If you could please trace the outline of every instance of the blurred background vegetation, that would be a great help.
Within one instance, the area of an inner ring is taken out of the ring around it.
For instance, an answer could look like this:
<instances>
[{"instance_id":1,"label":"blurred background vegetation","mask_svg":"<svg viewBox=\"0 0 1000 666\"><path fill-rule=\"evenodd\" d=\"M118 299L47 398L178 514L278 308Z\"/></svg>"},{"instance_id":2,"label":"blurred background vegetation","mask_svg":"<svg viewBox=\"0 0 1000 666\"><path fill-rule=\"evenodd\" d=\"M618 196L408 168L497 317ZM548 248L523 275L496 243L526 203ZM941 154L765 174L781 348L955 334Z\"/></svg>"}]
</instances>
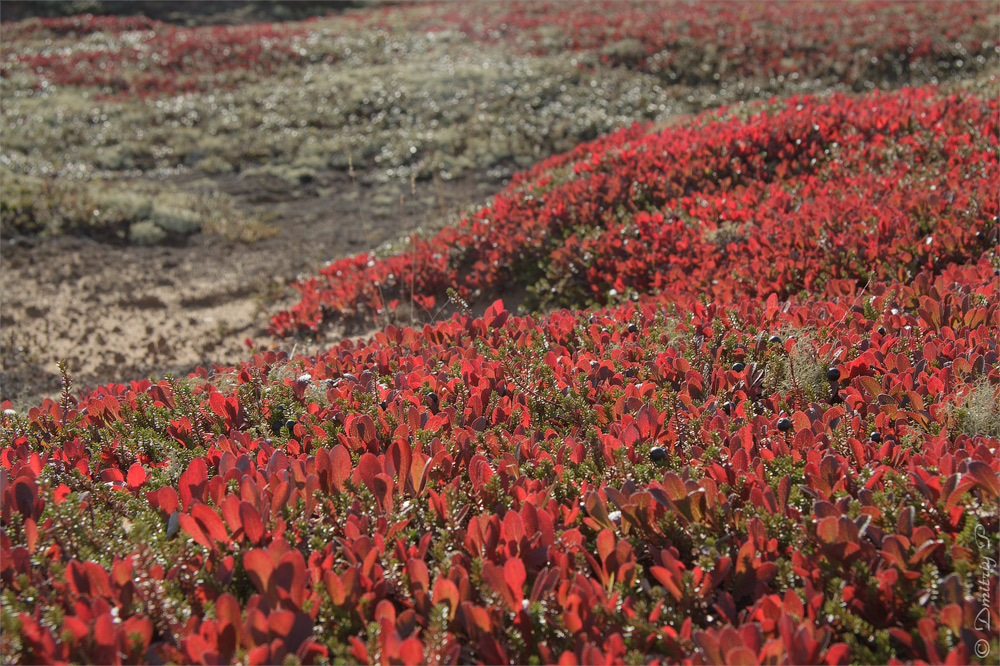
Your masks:
<instances>
[{"instance_id":1,"label":"blurred background vegetation","mask_svg":"<svg viewBox=\"0 0 1000 666\"><path fill-rule=\"evenodd\" d=\"M34 17L47 18L78 15L88 13L98 15L141 15L157 20L184 25L226 24L253 21L269 21L300 20L305 18L339 12L380 3L369 0L297 0L293 2L274 0L203 0L179 2L175 0L118 0L112 1L90 0L4 0L0 16L5 21L16 21Z\"/></svg>"}]
</instances>

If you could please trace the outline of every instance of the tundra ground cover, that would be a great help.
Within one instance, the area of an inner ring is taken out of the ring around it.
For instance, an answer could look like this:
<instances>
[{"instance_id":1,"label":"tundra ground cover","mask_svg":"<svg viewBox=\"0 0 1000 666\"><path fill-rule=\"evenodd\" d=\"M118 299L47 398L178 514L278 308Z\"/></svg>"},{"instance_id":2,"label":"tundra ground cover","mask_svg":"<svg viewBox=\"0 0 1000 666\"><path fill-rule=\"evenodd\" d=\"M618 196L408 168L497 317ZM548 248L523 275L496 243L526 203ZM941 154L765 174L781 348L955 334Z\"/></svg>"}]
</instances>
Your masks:
<instances>
[{"instance_id":1,"label":"tundra ground cover","mask_svg":"<svg viewBox=\"0 0 1000 666\"><path fill-rule=\"evenodd\" d=\"M996 99L942 95L930 89L905 89L900 92L857 97L797 98L756 107L723 110L721 119L706 116L659 131L637 125L548 160L521 174L487 206L425 241L415 237L405 251L381 259L367 253L332 262L317 275L297 282L301 303L275 316L271 329L280 334L319 328L326 319L383 311L416 299L430 312L449 288L468 301L511 287L528 290L531 305L609 304L633 296L657 294L670 299L699 295L726 304L776 293L783 299L798 293L822 294L846 281L909 280L922 267L969 261L997 245L998 132Z\"/></svg>"},{"instance_id":2,"label":"tundra ground cover","mask_svg":"<svg viewBox=\"0 0 1000 666\"><path fill-rule=\"evenodd\" d=\"M86 16L5 23L0 85L4 93L4 180L16 184L31 176L64 181L148 178L170 191L162 176L174 169L191 170L209 177L230 173L278 177L294 189L328 170L346 170L351 163L362 180L407 183L412 179L449 178L493 170L495 180L634 121L654 120L745 99L831 89L860 90L911 83L931 83L990 70L997 63L996 18L988 2L923 3L903 9L891 3L852 3L833 13L822 3L732 5L504 3L410 6L358 11L297 23L183 28L142 18ZM32 211L23 207L12 228L21 233L52 226L21 220ZM131 222L149 221L136 212Z\"/></svg>"},{"instance_id":3,"label":"tundra ground cover","mask_svg":"<svg viewBox=\"0 0 1000 666\"><path fill-rule=\"evenodd\" d=\"M781 118L788 159L766 170L791 183L822 150L823 109L840 120L834 136L845 158L829 180L853 185L890 214L899 163L924 179L918 160L964 169L939 193L953 208L931 211L936 225L915 248L889 233L877 217L818 216L831 247L802 264L807 292L785 280L781 260L810 251L796 241L766 263L773 275L714 274L729 283L711 295L674 289L662 300L520 318L496 303L480 318L462 315L418 329L390 326L366 342L345 342L311 359L266 352L237 367L200 371L188 379L109 385L75 398L71 391L24 414L3 413L2 481L4 658L23 661L325 662L434 663L648 663L811 663L968 662L999 648L995 634L975 622L983 599L996 599L998 578L986 567L998 523L998 374L995 192L980 190L996 167L996 102L944 98L931 89L857 98L794 100L761 114L697 122L706 138L714 126L750 128L735 146ZM544 166L589 175L607 162L590 156L661 155L639 141L671 139L632 128ZM802 147L786 114L807 109L815 145ZM847 271L836 248L858 253L876 238L861 275ZM538 173L531 172L512 188L546 208ZM877 160L885 149L915 156L910 162ZM664 168L665 188L688 182ZM758 205L754 225L766 225L770 207ZM917 208L897 214L919 227ZM877 151L847 158L861 142Z\"/></svg>"},{"instance_id":4,"label":"tundra ground cover","mask_svg":"<svg viewBox=\"0 0 1000 666\"><path fill-rule=\"evenodd\" d=\"M968 90L987 97L998 65L997 18L990 2L931 4L849 3L830 13L827 3L742 4L737 14L728 6L675 3L487 3L366 7L304 22L189 28L143 18L88 16L1 23L0 106L4 129L0 168L1 292L25 294L4 301L0 342L0 397L26 406L58 391L57 358L69 358L79 386L93 386L129 376L187 371L197 363L234 363L242 358L244 337L263 338L281 292L270 286L317 272L325 262L420 230L425 239L450 222L455 209L480 203L519 170L634 122L673 123L678 116L744 100L939 82L945 91ZM208 304L235 300L232 311L190 313L176 308L181 301ZM132 329L165 341L165 354L122 338ZM216 244L229 259L221 264L191 258ZM107 327L73 322L99 306ZM226 281L231 265L248 277ZM94 266L90 280L75 275Z\"/></svg>"},{"instance_id":5,"label":"tundra ground cover","mask_svg":"<svg viewBox=\"0 0 1000 666\"><path fill-rule=\"evenodd\" d=\"M456 28L480 42L509 44L535 56L568 49L604 63L640 69L672 83L702 84L714 82L745 87L748 83L819 79L831 84L852 86L857 91L949 77L954 71L969 67L975 71L987 66L993 41L981 27L995 21L984 4L950 5L939 1L906 6L882 1L863 1L844 6L835 13L822 3L782 4L707 2L681 6L669 3L650 4L620 3L607 0L573 5L554 2L495 3L475 11L459 8L430 7L417 19L425 30ZM926 32L931 24L936 28L933 34Z\"/></svg>"},{"instance_id":6,"label":"tundra ground cover","mask_svg":"<svg viewBox=\"0 0 1000 666\"><path fill-rule=\"evenodd\" d=\"M260 349L247 363L201 369L188 377L114 383L76 394L67 371L61 398L0 415L0 652L5 663L801 663L990 663L1000 644L981 616L998 618L997 533L1000 529L998 313L998 102L973 86L778 99L727 108L664 126L635 125L541 162L454 227L390 253L339 260L298 285L303 303L274 319L274 332L310 336L336 319L383 318L406 301L433 312L451 287L458 303L522 291L549 313L519 317L496 302L478 317L465 312L420 327L384 326L368 340L345 340L310 358ZM440 39L496 39L484 26L524 48L565 37L530 23L534 5L509 5L474 22L446 6L402 8ZM610 37L603 27L577 52L584 58ZM599 29L592 19L561 17L584 35ZM885 5L857 3L873 16L898 16ZM397 25L393 9L370 19Z\"/></svg>"},{"instance_id":7,"label":"tundra ground cover","mask_svg":"<svg viewBox=\"0 0 1000 666\"><path fill-rule=\"evenodd\" d=\"M691 299L673 309L629 304L604 312L561 311L541 320L509 316L498 302L479 320L464 315L419 329L389 327L366 343L345 342L317 358L291 360L270 351L237 368L202 371L189 379L109 385L87 396L47 402L26 415L4 413L2 462L4 659L29 662L165 660L184 663L356 661L386 663L650 663L808 663L971 662L978 645L997 650L996 634L977 625L979 580L994 600L998 577L982 570L997 529L997 283L992 265L985 261L921 273L908 285L843 286L842 296L781 303L776 297L725 308ZM969 403L994 403L987 422L969 420Z\"/></svg>"}]
</instances>

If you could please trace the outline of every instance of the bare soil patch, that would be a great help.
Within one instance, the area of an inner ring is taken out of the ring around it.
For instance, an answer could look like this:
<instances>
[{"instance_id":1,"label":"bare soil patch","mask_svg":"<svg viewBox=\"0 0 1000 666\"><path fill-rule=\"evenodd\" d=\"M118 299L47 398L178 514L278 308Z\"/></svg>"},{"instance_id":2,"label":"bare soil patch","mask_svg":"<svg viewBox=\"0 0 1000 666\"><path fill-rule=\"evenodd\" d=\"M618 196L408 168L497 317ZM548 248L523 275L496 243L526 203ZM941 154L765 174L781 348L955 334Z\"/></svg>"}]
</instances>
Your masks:
<instances>
[{"instance_id":1,"label":"bare soil patch","mask_svg":"<svg viewBox=\"0 0 1000 666\"><path fill-rule=\"evenodd\" d=\"M301 274L312 272L331 259L372 249L401 239L419 228L435 229L456 213L502 187L502 183L481 173L461 180L362 186L342 172L326 172L310 182L292 186L281 180L228 175L208 180L185 175L174 178L193 187L214 187L237 198L245 209L266 215L277 234L251 244L200 233L176 244L145 247L106 244L79 237L37 238L5 238L0 241L0 325L0 397L23 407L57 395L61 386L56 361L67 359L76 389L172 373L182 376L199 366L233 364L248 357L247 337L258 347L291 349L295 342L275 340L265 332L273 313L293 302L294 292L287 285ZM329 341L327 336L311 345L300 343L299 351Z\"/></svg>"}]
</instances>

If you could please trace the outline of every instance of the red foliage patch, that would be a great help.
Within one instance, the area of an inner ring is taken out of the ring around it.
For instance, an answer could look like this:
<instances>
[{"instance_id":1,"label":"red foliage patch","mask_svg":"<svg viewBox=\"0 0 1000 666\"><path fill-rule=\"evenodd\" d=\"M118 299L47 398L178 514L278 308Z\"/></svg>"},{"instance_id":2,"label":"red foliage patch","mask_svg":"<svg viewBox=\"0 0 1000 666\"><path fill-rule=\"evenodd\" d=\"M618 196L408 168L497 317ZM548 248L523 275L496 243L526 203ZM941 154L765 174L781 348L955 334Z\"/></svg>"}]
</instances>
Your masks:
<instances>
[{"instance_id":1,"label":"red foliage patch","mask_svg":"<svg viewBox=\"0 0 1000 666\"><path fill-rule=\"evenodd\" d=\"M394 258L349 258L298 284L303 303L273 321L278 334L315 329L328 319L386 307L384 294L437 299L450 286L466 299L522 284L543 304L607 307L555 311L541 318L513 316L498 300L481 317L457 316L417 328L387 326L368 341L346 341L310 359L262 352L237 368L200 369L184 381L131 382L0 414L0 579L4 601L3 657L27 663L315 663L626 663L967 663L999 649L996 632L981 619L996 611L1000 475L995 405L1000 394L998 246L998 103L993 100L914 89L856 97L803 98L710 116L661 131L633 126L522 173L489 207ZM530 36L522 7L509 19Z\"/></svg>"},{"instance_id":2,"label":"red foliage patch","mask_svg":"<svg viewBox=\"0 0 1000 666\"><path fill-rule=\"evenodd\" d=\"M271 329L279 335L317 329L326 319L355 315L365 309L380 312L414 293L439 298L451 286L466 300L516 285L528 288L538 304L615 303L630 293L659 295L665 301L680 301L699 294L724 304L774 295L783 300L799 292L843 297L873 280L908 280L925 267L938 271L950 263L968 262L1000 242L997 229L997 101L943 96L928 88L858 97L800 98L777 104L746 119L704 120L656 132L636 126L546 161L519 176L489 207L395 256L376 260L365 254L333 262L318 275L298 281L301 303L274 317Z\"/></svg>"}]
</instances>

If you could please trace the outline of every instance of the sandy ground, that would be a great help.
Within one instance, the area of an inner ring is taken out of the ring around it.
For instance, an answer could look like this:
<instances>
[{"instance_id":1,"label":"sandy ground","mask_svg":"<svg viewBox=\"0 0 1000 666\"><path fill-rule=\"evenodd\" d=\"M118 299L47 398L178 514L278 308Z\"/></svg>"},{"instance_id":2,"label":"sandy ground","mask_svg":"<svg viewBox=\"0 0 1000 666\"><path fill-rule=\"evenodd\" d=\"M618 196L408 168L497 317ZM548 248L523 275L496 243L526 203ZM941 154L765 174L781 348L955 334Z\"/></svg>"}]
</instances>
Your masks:
<instances>
[{"instance_id":1,"label":"sandy ground","mask_svg":"<svg viewBox=\"0 0 1000 666\"><path fill-rule=\"evenodd\" d=\"M67 359L75 390L169 373L184 376L198 365L231 364L250 357L244 339L251 338L257 347L315 351L331 341L278 341L265 333L272 314L294 303L294 292L286 286L298 275L311 272L330 259L362 251L399 239L418 227L439 224L443 211L449 214L480 201L503 185L480 177L459 182L423 184L390 212L369 211L366 202L377 192L355 185L346 174L333 172L307 187L292 191L282 183L226 177L215 185L238 199L245 208L273 216L278 235L250 244L204 235L191 236L182 244L143 247L102 244L82 237L0 239L0 399L13 401L18 409L39 403L43 397L56 397L61 387L56 361Z\"/></svg>"}]
</instances>

